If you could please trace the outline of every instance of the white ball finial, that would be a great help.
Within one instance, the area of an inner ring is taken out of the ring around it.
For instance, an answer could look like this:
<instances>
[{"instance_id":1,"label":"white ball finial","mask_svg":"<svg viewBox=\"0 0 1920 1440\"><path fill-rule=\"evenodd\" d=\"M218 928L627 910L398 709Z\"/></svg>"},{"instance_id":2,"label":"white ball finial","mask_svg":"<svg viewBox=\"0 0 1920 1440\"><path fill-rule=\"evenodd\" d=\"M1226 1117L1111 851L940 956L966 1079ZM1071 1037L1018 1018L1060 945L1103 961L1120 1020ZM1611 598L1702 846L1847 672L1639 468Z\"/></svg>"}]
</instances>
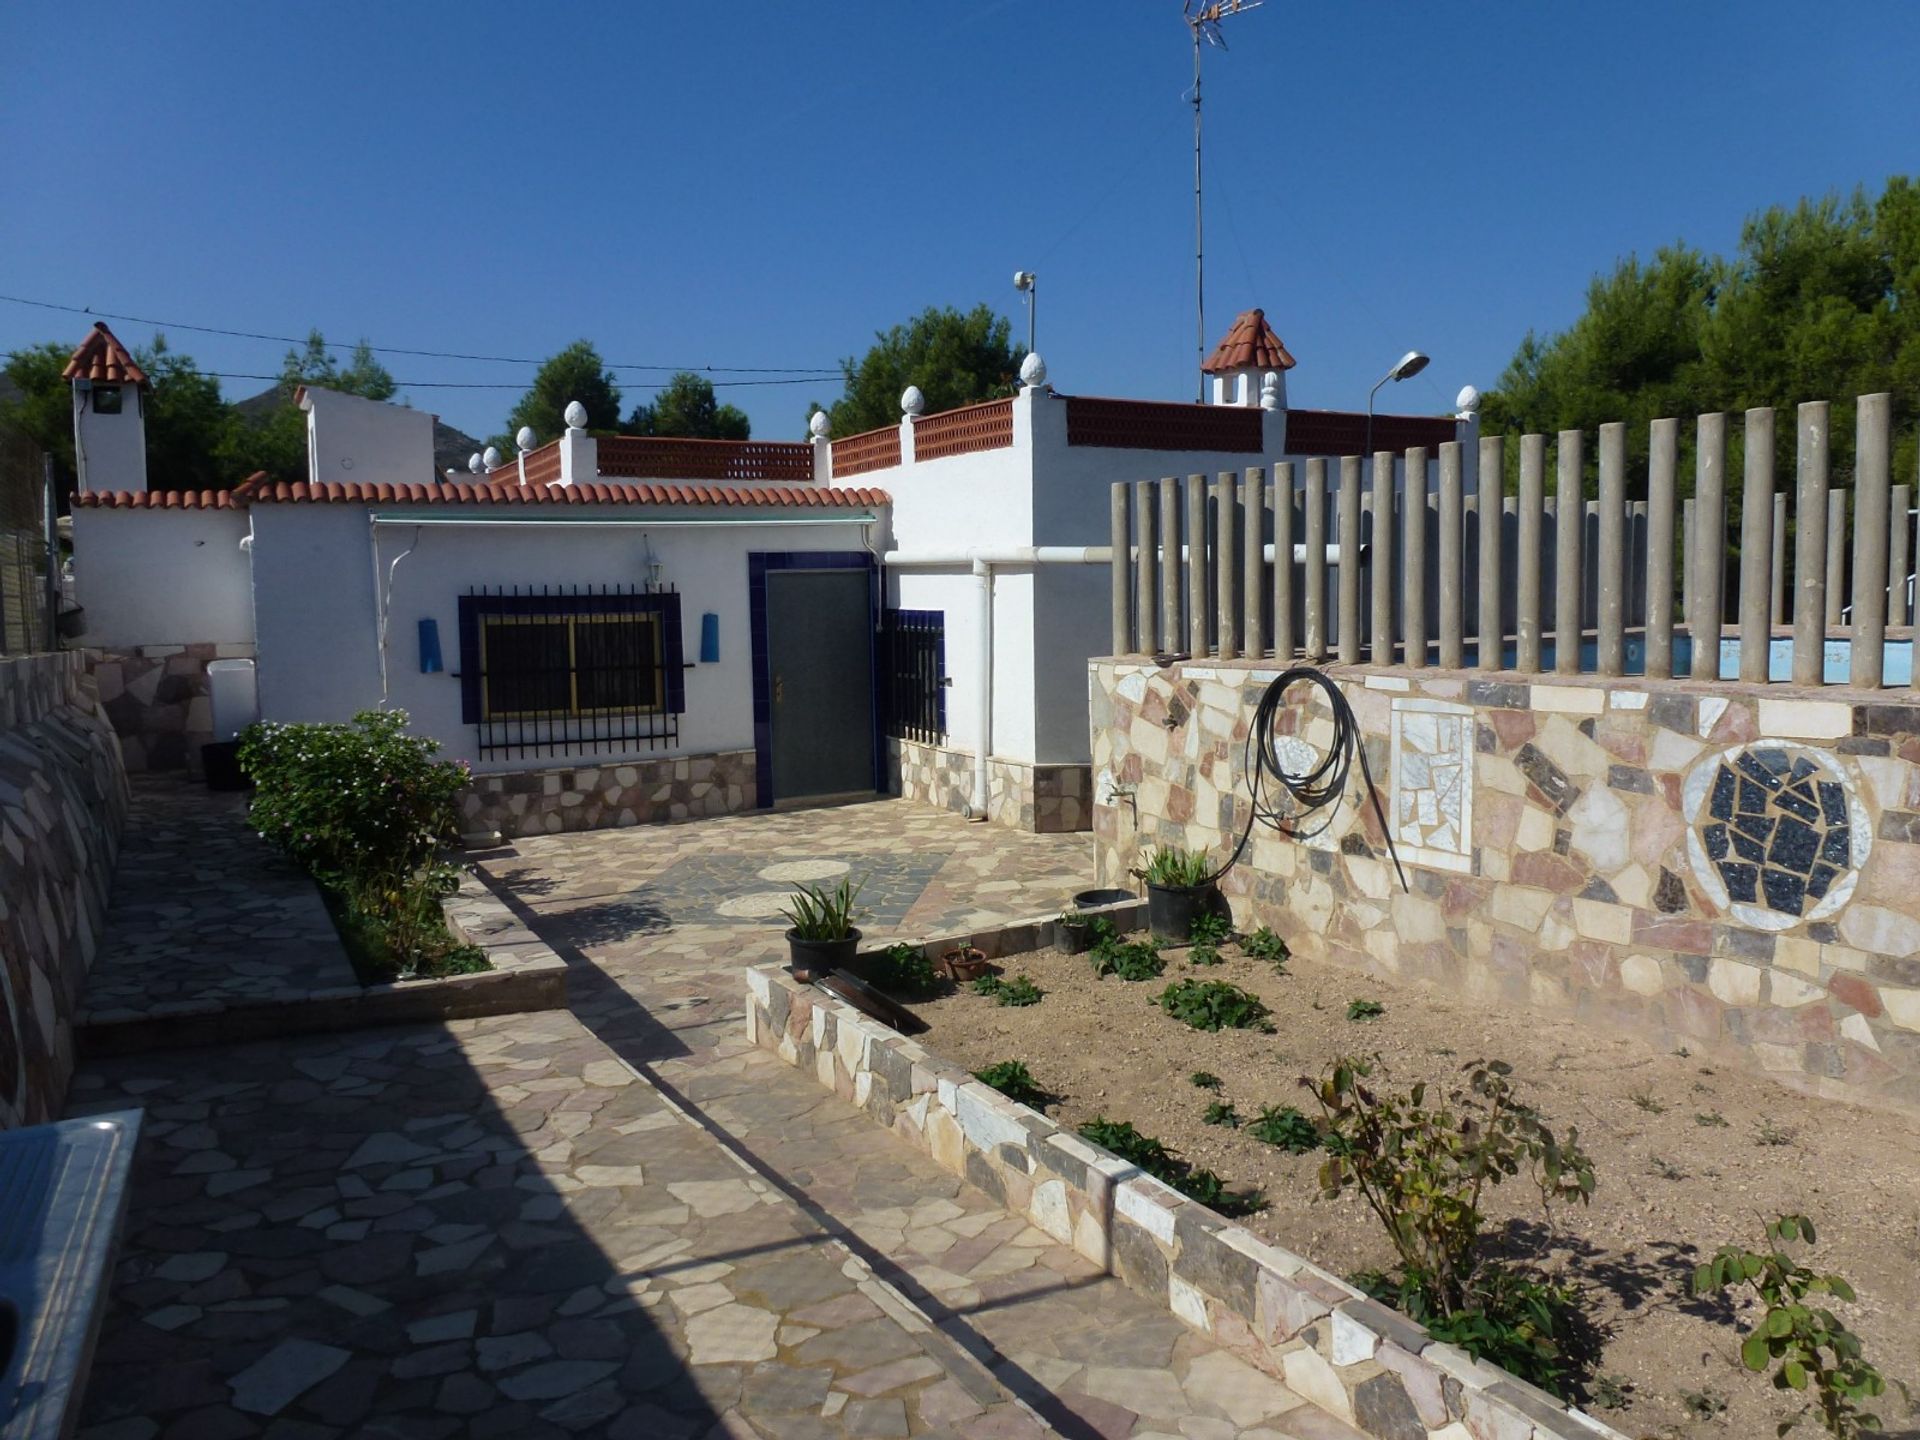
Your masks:
<instances>
[{"instance_id":1,"label":"white ball finial","mask_svg":"<svg viewBox=\"0 0 1920 1440\"><path fill-rule=\"evenodd\" d=\"M482 472L484 468L483 458L480 452L475 452L469 457L468 466L469 472L477 474Z\"/></svg>"},{"instance_id":2,"label":"white ball finial","mask_svg":"<svg viewBox=\"0 0 1920 1440\"><path fill-rule=\"evenodd\" d=\"M902 394L900 404L903 414L910 416L918 416L925 411L925 398L918 386L909 385Z\"/></svg>"},{"instance_id":3,"label":"white ball finial","mask_svg":"<svg viewBox=\"0 0 1920 1440\"><path fill-rule=\"evenodd\" d=\"M516 433L515 442L518 449L523 452L529 452L537 447L537 434L530 426L524 426Z\"/></svg>"},{"instance_id":4,"label":"white ball finial","mask_svg":"<svg viewBox=\"0 0 1920 1440\"><path fill-rule=\"evenodd\" d=\"M564 412L564 418L569 429L580 430L586 429L588 414L583 404L576 400L568 404Z\"/></svg>"},{"instance_id":5,"label":"white ball finial","mask_svg":"<svg viewBox=\"0 0 1920 1440\"><path fill-rule=\"evenodd\" d=\"M826 411L822 410L815 412L810 418L808 425L809 432L815 440L824 440L828 438L830 433L831 423Z\"/></svg>"},{"instance_id":6,"label":"white ball finial","mask_svg":"<svg viewBox=\"0 0 1920 1440\"><path fill-rule=\"evenodd\" d=\"M486 470L491 471L500 467L501 461L501 454L497 447L488 446L481 457Z\"/></svg>"},{"instance_id":7,"label":"white ball finial","mask_svg":"<svg viewBox=\"0 0 1920 1440\"><path fill-rule=\"evenodd\" d=\"M1041 356L1037 352L1028 354L1022 362L1019 373L1020 382L1029 387L1038 387L1047 381L1047 368Z\"/></svg>"},{"instance_id":8,"label":"white ball finial","mask_svg":"<svg viewBox=\"0 0 1920 1440\"><path fill-rule=\"evenodd\" d=\"M1278 372L1268 371L1262 377L1260 397L1261 408L1268 410L1276 410L1280 408L1279 394L1280 378Z\"/></svg>"},{"instance_id":9,"label":"white ball finial","mask_svg":"<svg viewBox=\"0 0 1920 1440\"><path fill-rule=\"evenodd\" d=\"M1478 410L1482 395L1473 385L1466 385L1458 392L1455 403L1457 412L1462 415L1470 414Z\"/></svg>"}]
</instances>

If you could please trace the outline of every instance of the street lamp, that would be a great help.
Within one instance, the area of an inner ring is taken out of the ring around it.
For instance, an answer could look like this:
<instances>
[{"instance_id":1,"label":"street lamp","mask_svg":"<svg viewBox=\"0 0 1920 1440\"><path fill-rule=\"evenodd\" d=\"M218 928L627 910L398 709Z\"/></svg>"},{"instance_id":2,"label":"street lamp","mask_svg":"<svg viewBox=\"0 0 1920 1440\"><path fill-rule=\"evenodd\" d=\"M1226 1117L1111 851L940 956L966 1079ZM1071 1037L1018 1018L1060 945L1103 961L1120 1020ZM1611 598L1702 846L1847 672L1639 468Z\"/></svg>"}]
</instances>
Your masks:
<instances>
[{"instance_id":1,"label":"street lamp","mask_svg":"<svg viewBox=\"0 0 1920 1440\"><path fill-rule=\"evenodd\" d=\"M1367 409L1365 454L1371 458L1374 403L1378 390L1387 383L1402 381L1418 373L1428 365L1430 357L1416 350L1410 350L1397 361L1390 369L1370 390Z\"/></svg>"},{"instance_id":2,"label":"street lamp","mask_svg":"<svg viewBox=\"0 0 1920 1440\"><path fill-rule=\"evenodd\" d=\"M1024 294L1029 312L1029 333L1028 354L1034 353L1037 304L1036 276L1034 272L1021 270L1014 273L1013 282L1016 289Z\"/></svg>"}]
</instances>

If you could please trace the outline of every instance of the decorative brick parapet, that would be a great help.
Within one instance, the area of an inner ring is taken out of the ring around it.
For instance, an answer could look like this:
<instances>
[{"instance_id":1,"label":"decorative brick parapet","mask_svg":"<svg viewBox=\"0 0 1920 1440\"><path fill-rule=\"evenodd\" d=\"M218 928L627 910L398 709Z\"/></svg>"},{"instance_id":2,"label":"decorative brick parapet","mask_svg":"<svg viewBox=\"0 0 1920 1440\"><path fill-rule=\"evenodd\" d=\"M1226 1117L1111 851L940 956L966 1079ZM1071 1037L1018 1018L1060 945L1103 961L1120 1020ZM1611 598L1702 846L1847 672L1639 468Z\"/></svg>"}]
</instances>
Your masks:
<instances>
[{"instance_id":1,"label":"decorative brick parapet","mask_svg":"<svg viewBox=\"0 0 1920 1440\"><path fill-rule=\"evenodd\" d=\"M1032 833L1071 833L1089 830L1092 816L1091 766L1084 764L1038 764L994 758L989 761L989 820ZM974 757L970 752L900 739L887 740L891 792L961 814L970 810L974 778Z\"/></svg>"},{"instance_id":2,"label":"decorative brick parapet","mask_svg":"<svg viewBox=\"0 0 1920 1440\"><path fill-rule=\"evenodd\" d=\"M253 657L253 645L196 643L183 645L149 645L124 651L90 650L83 652L98 689L100 701L119 738L127 772L185 771L197 778L202 772L201 747L213 739L207 664L214 659Z\"/></svg>"},{"instance_id":3,"label":"decorative brick parapet","mask_svg":"<svg viewBox=\"0 0 1920 1440\"><path fill-rule=\"evenodd\" d=\"M1515 676L1339 667L1332 671L1353 708L1408 885L1402 887L1380 823L1362 792L1359 767L1330 827L1298 842L1257 826L1242 861L1221 883L1241 926L1271 925L1299 953L1461 992L1491 1006L1567 1012L1666 1050L1684 1043L1826 1097L1920 1110L1920 705L1860 692L1639 679L1558 681ZM1105 884L1125 875L1145 845L1172 844L1225 856L1246 826L1245 741L1255 704L1276 671L1258 665L1092 662L1096 872ZM1281 744L1308 766L1327 750L1333 727L1323 699L1301 685L1280 713Z\"/></svg>"},{"instance_id":4,"label":"decorative brick parapet","mask_svg":"<svg viewBox=\"0 0 1920 1440\"><path fill-rule=\"evenodd\" d=\"M476 774L461 802L461 825L464 832L496 831L508 838L666 822L731 814L755 808L755 752L745 750L594 765Z\"/></svg>"},{"instance_id":5,"label":"decorative brick parapet","mask_svg":"<svg viewBox=\"0 0 1920 1440\"><path fill-rule=\"evenodd\" d=\"M129 796L121 752L78 652L0 659L0 991L0 1128L42 1122L59 1117L74 1064L73 1023L98 946Z\"/></svg>"},{"instance_id":6,"label":"decorative brick parapet","mask_svg":"<svg viewBox=\"0 0 1920 1440\"><path fill-rule=\"evenodd\" d=\"M1477 1361L1296 1254L1271 1245L1026 1107L1016 1104L939 1057L773 965L747 970L747 1031L750 1041L803 1071L1060 1243L1113 1273L1231 1353L1282 1381L1309 1403L1377 1440L1623 1440L1617 1432L1491 1365Z\"/></svg>"}]
</instances>

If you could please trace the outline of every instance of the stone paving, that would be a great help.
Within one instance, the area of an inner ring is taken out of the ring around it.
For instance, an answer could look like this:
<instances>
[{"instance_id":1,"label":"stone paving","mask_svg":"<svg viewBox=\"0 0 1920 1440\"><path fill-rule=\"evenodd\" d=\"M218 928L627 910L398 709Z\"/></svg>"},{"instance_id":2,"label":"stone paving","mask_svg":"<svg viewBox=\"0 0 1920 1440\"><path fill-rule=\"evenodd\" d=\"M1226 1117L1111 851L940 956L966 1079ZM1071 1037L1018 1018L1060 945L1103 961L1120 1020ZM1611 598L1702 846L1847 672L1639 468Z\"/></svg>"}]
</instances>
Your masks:
<instances>
[{"instance_id":1,"label":"stone paving","mask_svg":"<svg viewBox=\"0 0 1920 1440\"><path fill-rule=\"evenodd\" d=\"M114 1304L98 1351L82 1433L89 1440L368 1436L817 1437L907 1435L1003 1440L1046 1434L1198 1440L1351 1440L1353 1432L1199 1336L743 1038L743 968L780 952L780 928L756 915L717 916L719 906L791 883L765 871L782 866L858 875L867 856L922 857L928 877L887 934L940 934L1056 909L1087 881L1088 839L990 830L906 802L522 840L483 869L570 965L572 1010L102 1061L76 1079L74 1113L145 1105L148 1115ZM710 860L699 886L659 878L700 856ZM738 895L716 897L712 877L741 859Z\"/></svg>"},{"instance_id":2,"label":"stone paving","mask_svg":"<svg viewBox=\"0 0 1920 1440\"><path fill-rule=\"evenodd\" d=\"M147 775L135 780L103 938L76 1023L81 1027L164 1017L171 1011L203 1011L209 1003L235 1005L294 999L359 983L313 883L244 826L245 796L211 791L178 777Z\"/></svg>"}]
</instances>

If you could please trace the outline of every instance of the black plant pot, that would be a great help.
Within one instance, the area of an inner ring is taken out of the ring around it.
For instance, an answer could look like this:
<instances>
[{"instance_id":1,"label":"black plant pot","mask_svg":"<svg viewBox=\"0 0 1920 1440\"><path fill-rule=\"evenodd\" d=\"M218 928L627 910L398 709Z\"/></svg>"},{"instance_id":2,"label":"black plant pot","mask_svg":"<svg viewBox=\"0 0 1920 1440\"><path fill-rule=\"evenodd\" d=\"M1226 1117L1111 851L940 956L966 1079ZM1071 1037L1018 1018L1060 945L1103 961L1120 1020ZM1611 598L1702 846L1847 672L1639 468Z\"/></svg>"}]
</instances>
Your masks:
<instances>
[{"instance_id":1,"label":"black plant pot","mask_svg":"<svg viewBox=\"0 0 1920 1440\"><path fill-rule=\"evenodd\" d=\"M1070 955L1083 953L1090 948L1092 941L1092 921L1070 923L1063 920L1056 920L1053 929L1053 946L1058 953Z\"/></svg>"},{"instance_id":2,"label":"black plant pot","mask_svg":"<svg viewBox=\"0 0 1920 1440\"><path fill-rule=\"evenodd\" d=\"M1212 910L1217 888L1212 884L1195 887L1168 887L1148 883L1147 891L1149 929L1155 939L1168 942L1183 943L1189 939L1194 920Z\"/></svg>"},{"instance_id":3,"label":"black plant pot","mask_svg":"<svg viewBox=\"0 0 1920 1440\"><path fill-rule=\"evenodd\" d=\"M795 980L809 982L818 976L850 966L856 955L862 936L858 929L850 929L846 937L830 940L810 940L801 938L793 928L785 932L789 946L790 968Z\"/></svg>"}]
</instances>

